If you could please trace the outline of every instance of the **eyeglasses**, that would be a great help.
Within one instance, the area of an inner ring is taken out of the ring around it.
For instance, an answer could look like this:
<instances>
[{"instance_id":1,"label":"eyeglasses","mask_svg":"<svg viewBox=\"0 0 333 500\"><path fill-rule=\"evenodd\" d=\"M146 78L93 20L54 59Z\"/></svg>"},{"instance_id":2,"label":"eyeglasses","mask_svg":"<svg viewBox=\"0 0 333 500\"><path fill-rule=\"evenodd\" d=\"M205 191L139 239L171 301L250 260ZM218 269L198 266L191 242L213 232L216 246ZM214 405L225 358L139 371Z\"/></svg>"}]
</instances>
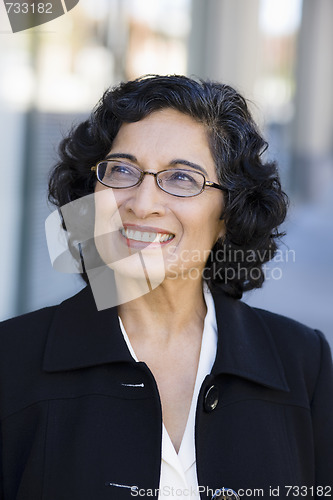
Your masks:
<instances>
[{"instance_id":1,"label":"eyeglasses","mask_svg":"<svg viewBox=\"0 0 333 500\"><path fill-rule=\"evenodd\" d=\"M92 167L91 170L95 171L98 181L105 186L115 189L121 189L133 187L139 185L143 180L145 175L153 175L159 188L165 192L174 196L181 197L190 197L199 195L207 187L211 187L225 191L223 187L211 181L207 181L205 177L202 173L186 169L171 168L167 170L163 170L156 173L142 170L135 166L119 160L105 160Z\"/></svg>"}]
</instances>

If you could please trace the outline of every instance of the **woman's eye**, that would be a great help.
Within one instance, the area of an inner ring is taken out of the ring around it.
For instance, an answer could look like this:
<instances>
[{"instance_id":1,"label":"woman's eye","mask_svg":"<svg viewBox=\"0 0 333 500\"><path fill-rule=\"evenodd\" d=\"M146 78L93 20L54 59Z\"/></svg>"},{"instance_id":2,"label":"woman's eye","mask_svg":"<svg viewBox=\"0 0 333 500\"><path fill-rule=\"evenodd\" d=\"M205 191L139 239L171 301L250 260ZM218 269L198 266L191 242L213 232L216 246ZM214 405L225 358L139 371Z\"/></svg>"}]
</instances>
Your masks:
<instances>
[{"instance_id":1,"label":"woman's eye","mask_svg":"<svg viewBox=\"0 0 333 500\"><path fill-rule=\"evenodd\" d=\"M127 166L122 164L115 164L117 165L112 165L108 167L106 171L106 175L110 177L114 176L118 175L117 176L121 175L123 176L130 175L133 173L131 169Z\"/></svg>"},{"instance_id":2,"label":"woman's eye","mask_svg":"<svg viewBox=\"0 0 333 500\"><path fill-rule=\"evenodd\" d=\"M190 174L183 172L174 172L169 178L170 181L183 182L195 182L195 180Z\"/></svg>"},{"instance_id":3,"label":"woman's eye","mask_svg":"<svg viewBox=\"0 0 333 500\"><path fill-rule=\"evenodd\" d=\"M111 167L110 171L111 173L115 173L130 174L131 172L131 171L127 166L123 165L119 164L121 165L115 165Z\"/></svg>"}]
</instances>

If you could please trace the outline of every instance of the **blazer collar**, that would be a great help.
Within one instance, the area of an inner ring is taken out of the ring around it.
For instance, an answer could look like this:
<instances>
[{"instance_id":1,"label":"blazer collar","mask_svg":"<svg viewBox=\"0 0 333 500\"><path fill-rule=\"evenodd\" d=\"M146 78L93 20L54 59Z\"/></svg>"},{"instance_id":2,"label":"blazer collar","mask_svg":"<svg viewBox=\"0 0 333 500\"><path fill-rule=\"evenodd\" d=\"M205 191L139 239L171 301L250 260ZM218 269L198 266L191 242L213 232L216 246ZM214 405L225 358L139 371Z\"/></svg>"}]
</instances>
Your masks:
<instances>
[{"instance_id":1,"label":"blazer collar","mask_svg":"<svg viewBox=\"0 0 333 500\"><path fill-rule=\"evenodd\" d=\"M282 363L270 330L256 310L242 302L227 296L222 293L213 293L215 305L218 333L218 342L216 359L212 369L212 374L226 373L236 375L275 389L289 392L289 388L287 383Z\"/></svg>"},{"instance_id":2,"label":"blazer collar","mask_svg":"<svg viewBox=\"0 0 333 500\"><path fill-rule=\"evenodd\" d=\"M123 338L120 328L116 307L98 311L90 287L86 287L77 294L61 303L57 308L49 330L44 356L43 369L48 372L62 371L81 368L108 363L126 361L134 361Z\"/></svg>"},{"instance_id":3,"label":"blazer collar","mask_svg":"<svg viewBox=\"0 0 333 500\"><path fill-rule=\"evenodd\" d=\"M43 367L45 371L52 372L63 371L116 362L132 362L133 359L127 347L120 329L116 307L100 311L97 311L91 289L87 287L76 295L60 304L56 309L48 334L44 356ZM231 298L222 293L213 292L213 296L215 305L218 329L218 342L216 359L212 371L214 375L221 373L231 374L246 378L262 385L285 391L289 390L285 377L282 365L270 332L256 311L242 302Z\"/></svg>"}]
</instances>

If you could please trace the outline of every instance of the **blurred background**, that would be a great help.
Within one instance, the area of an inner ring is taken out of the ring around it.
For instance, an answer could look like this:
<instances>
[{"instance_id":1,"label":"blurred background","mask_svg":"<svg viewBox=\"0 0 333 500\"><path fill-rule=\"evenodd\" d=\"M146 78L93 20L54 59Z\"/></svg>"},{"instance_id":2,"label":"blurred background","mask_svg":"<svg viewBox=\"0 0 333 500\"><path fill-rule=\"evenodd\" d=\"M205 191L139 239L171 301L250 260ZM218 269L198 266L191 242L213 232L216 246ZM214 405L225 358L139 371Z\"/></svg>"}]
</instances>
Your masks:
<instances>
[{"instance_id":1,"label":"blurred background","mask_svg":"<svg viewBox=\"0 0 333 500\"><path fill-rule=\"evenodd\" d=\"M0 320L56 303L83 287L78 275L58 273L52 269L46 245L44 222L53 209L47 202L46 191L48 172L57 159L57 146L62 136L74 124L85 118L108 86L148 73L179 74L214 79L231 84L250 100L252 110L270 144L267 156L279 163L283 185L291 199L291 210L285 227L287 234L276 258L267 268L267 279L263 289L245 294L244 301L294 318L324 331L333 346L333 80L333 2L328 0L167 0L80 0L79 4L65 15L39 27L13 34L2 1L0 6L0 117L1 158L0 208Z\"/></svg>"}]
</instances>

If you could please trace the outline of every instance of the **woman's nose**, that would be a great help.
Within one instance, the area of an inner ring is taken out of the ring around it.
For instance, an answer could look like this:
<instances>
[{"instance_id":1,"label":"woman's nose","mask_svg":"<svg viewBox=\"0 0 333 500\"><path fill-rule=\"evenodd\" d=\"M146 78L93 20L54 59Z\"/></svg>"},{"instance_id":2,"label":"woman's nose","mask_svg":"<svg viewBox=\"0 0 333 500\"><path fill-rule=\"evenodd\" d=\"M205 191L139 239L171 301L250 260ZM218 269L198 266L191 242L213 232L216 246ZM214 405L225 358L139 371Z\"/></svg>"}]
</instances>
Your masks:
<instances>
[{"instance_id":1,"label":"woman's nose","mask_svg":"<svg viewBox=\"0 0 333 500\"><path fill-rule=\"evenodd\" d=\"M130 195L126 203L126 209L132 211L138 218L143 219L147 218L151 215L163 215L165 212L165 208L163 201L165 194L158 186L155 177L151 175L145 175L141 183L128 191Z\"/></svg>"}]
</instances>

